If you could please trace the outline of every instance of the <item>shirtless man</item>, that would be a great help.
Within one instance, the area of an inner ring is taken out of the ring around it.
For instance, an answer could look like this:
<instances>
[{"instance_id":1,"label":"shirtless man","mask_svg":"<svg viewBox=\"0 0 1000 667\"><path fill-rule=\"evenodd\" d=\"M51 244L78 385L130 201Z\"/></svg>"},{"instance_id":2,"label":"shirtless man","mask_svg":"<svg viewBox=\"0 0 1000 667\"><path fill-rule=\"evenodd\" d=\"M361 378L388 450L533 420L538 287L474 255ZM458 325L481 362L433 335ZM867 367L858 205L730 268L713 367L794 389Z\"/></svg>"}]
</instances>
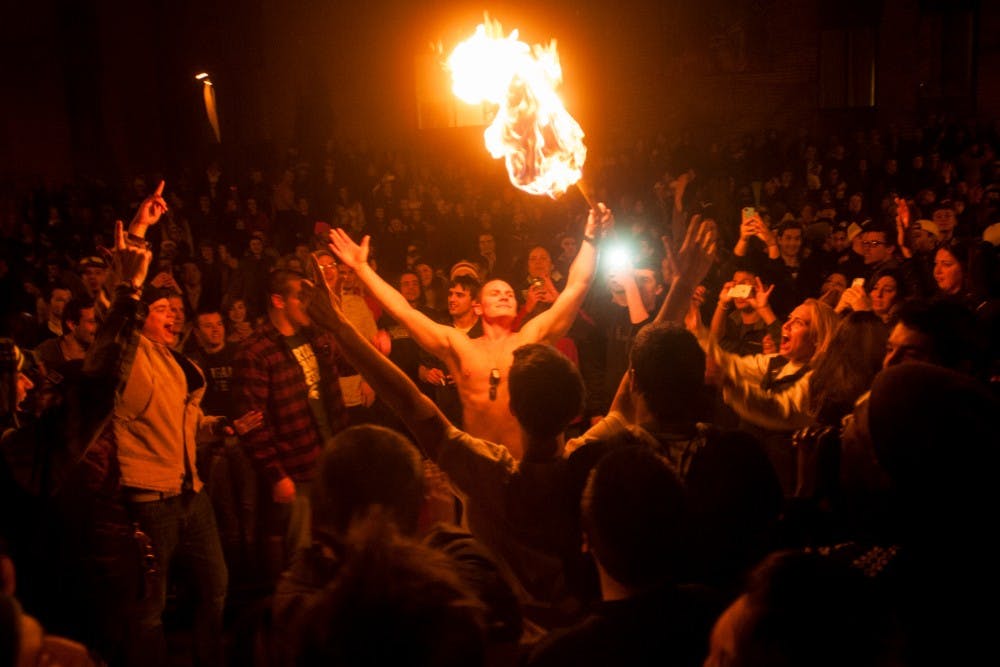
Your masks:
<instances>
[{"instance_id":1,"label":"shirtless man","mask_svg":"<svg viewBox=\"0 0 1000 667\"><path fill-rule=\"evenodd\" d=\"M468 433L490 441L504 443L516 459L521 460L523 448L517 423L509 408L508 373L512 363L514 350L524 344L544 342L552 344L568 331L592 282L596 266L598 237L607 234L613 223L611 212L601 203L596 210L591 210L584 233L584 242L569 271L566 287L548 310L524 324L520 331L511 330L518 312L514 288L503 280L491 280L483 286L477 311L482 321L484 336L472 339L454 327L435 322L409 305L399 292L379 277L367 263L370 239L366 235L360 245L353 242L343 229L335 229L330 233L331 248L342 261L356 271L358 277L388 312L407 328L420 346L444 362L455 381L463 408L464 426Z\"/></svg>"}]
</instances>

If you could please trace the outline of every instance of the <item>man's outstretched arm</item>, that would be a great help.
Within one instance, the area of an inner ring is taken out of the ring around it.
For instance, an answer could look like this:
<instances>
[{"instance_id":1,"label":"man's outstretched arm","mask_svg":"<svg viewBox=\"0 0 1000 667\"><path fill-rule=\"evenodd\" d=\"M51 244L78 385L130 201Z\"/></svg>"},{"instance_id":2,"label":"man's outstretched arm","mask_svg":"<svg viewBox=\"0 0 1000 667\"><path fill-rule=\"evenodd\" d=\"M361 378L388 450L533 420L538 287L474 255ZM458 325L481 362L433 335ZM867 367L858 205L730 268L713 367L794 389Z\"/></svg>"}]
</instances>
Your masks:
<instances>
[{"instance_id":1,"label":"man's outstretched arm","mask_svg":"<svg viewBox=\"0 0 1000 667\"><path fill-rule=\"evenodd\" d=\"M690 221L678 259L678 274L654 321L655 325L671 322L681 322L690 305L690 300L695 288L703 281L714 261L716 248L716 223L710 219L702 220L700 215L694 215Z\"/></svg>"},{"instance_id":2,"label":"man's outstretched arm","mask_svg":"<svg viewBox=\"0 0 1000 667\"><path fill-rule=\"evenodd\" d=\"M343 263L352 268L369 291L395 319L406 327L420 346L438 358L443 358L450 349L450 338L457 330L452 327L439 324L411 306L399 292L377 274L368 263L370 244L370 237L365 235L360 245L354 242L343 229L338 228L330 231L330 248Z\"/></svg>"},{"instance_id":3,"label":"man's outstretched arm","mask_svg":"<svg viewBox=\"0 0 1000 667\"><path fill-rule=\"evenodd\" d=\"M547 340L551 342L563 336L571 327L595 276L598 254L597 243L604 234L608 233L613 225L613 217L610 210L602 204L598 204L598 208L590 211L584 234L584 240L576 257L570 267L565 289L558 296L549 309L526 323L521 330L527 338L537 341Z\"/></svg>"},{"instance_id":4,"label":"man's outstretched arm","mask_svg":"<svg viewBox=\"0 0 1000 667\"><path fill-rule=\"evenodd\" d=\"M311 288L317 292L309 305L308 313L315 324L326 330L334 337L347 359L363 376L376 393L404 423L413 435L418 446L432 459L436 460L441 443L452 425L431 400L419 390L409 377L379 351L353 326L340 309L338 300L332 297L328 287L322 283Z\"/></svg>"}]
</instances>

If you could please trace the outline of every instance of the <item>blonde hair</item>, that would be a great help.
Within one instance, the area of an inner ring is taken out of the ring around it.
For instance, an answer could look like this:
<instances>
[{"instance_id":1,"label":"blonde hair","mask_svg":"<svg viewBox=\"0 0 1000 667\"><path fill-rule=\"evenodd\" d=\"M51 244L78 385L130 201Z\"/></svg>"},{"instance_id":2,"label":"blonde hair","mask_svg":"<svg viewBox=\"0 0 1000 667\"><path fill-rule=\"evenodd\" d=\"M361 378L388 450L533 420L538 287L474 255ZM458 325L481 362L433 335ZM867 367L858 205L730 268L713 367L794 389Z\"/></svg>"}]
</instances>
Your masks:
<instances>
[{"instance_id":1,"label":"blonde hair","mask_svg":"<svg viewBox=\"0 0 1000 667\"><path fill-rule=\"evenodd\" d=\"M810 310L810 327L811 335L814 345L814 352L809 361L809 365L814 368L825 355L831 339L838 323L838 317L831 306L814 298L809 298L800 305Z\"/></svg>"}]
</instances>

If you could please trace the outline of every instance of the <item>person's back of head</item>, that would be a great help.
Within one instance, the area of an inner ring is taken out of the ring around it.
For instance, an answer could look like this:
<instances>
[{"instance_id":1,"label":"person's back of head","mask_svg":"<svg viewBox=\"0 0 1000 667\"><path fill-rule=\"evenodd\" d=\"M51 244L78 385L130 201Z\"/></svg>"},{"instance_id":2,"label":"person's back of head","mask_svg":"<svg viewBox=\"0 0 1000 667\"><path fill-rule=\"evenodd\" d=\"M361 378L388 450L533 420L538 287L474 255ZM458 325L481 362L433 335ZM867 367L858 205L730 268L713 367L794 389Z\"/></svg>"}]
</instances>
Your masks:
<instances>
[{"instance_id":1,"label":"person's back of head","mask_svg":"<svg viewBox=\"0 0 1000 667\"><path fill-rule=\"evenodd\" d=\"M576 366L564 355L550 345L534 343L518 347L513 354L513 363L509 372L510 410L529 436L541 439L553 438L561 434L572 420L579 415L583 407L584 391L583 380ZM525 452L525 457L546 456L555 452L530 451L530 443L529 450Z\"/></svg>"},{"instance_id":2,"label":"person's back of head","mask_svg":"<svg viewBox=\"0 0 1000 667\"><path fill-rule=\"evenodd\" d=\"M615 449L603 457L591 473L581 500L581 520L588 547L600 566L613 580L635 594L673 579L677 573L676 569L683 561L687 541L688 517L683 485L667 461L644 445L632 445Z\"/></svg>"},{"instance_id":3,"label":"person's back of head","mask_svg":"<svg viewBox=\"0 0 1000 667\"><path fill-rule=\"evenodd\" d=\"M875 378L869 400L867 424L876 460L891 479L902 504L905 525L912 529L907 538L935 537L938 530L958 531L992 515L997 503L992 489L993 451L1000 440L1000 403L984 384L966 375L931 364L912 362L886 368Z\"/></svg>"},{"instance_id":4,"label":"person's back of head","mask_svg":"<svg viewBox=\"0 0 1000 667\"><path fill-rule=\"evenodd\" d=\"M635 387L645 400L651 412L662 425L680 421L696 421L705 406L705 354L692 334L677 324L646 326L636 336L630 354L630 365Z\"/></svg>"},{"instance_id":5,"label":"person's back of head","mask_svg":"<svg viewBox=\"0 0 1000 667\"><path fill-rule=\"evenodd\" d=\"M364 425L349 428L337 434L321 453L317 466L317 476L311 491L314 530L338 536L345 534L352 521L377 508L394 521L403 534L413 534L416 530L424 493L424 477L419 453L415 446L397 432L380 426Z\"/></svg>"},{"instance_id":6,"label":"person's back of head","mask_svg":"<svg viewBox=\"0 0 1000 667\"><path fill-rule=\"evenodd\" d=\"M898 312L897 324L922 335L928 346L920 360L968 374L975 374L983 363L981 338L978 333L975 315L965 305L949 300L922 301L917 300L903 303Z\"/></svg>"},{"instance_id":7,"label":"person's back of head","mask_svg":"<svg viewBox=\"0 0 1000 667\"><path fill-rule=\"evenodd\" d=\"M745 571L773 548L784 499L781 484L767 455L756 438L746 432L709 429L704 443L692 456L684 479L687 501L692 523L698 529L691 531L690 573L697 582L728 588L738 584Z\"/></svg>"},{"instance_id":8,"label":"person's back of head","mask_svg":"<svg viewBox=\"0 0 1000 667\"><path fill-rule=\"evenodd\" d=\"M442 553L399 535L392 521L377 513L355 523L346 540L344 559L335 578L314 597L296 633L295 664L301 666L326 665L340 667L403 665L426 667L462 667L482 664L485 650L482 606L460 581L455 563Z\"/></svg>"},{"instance_id":9,"label":"person's back of head","mask_svg":"<svg viewBox=\"0 0 1000 667\"><path fill-rule=\"evenodd\" d=\"M897 664L893 661L896 635L891 613L864 575L842 562L813 553L787 551L773 553L754 569L744 592L719 618L713 631L705 667L756 667L762 665L773 667L838 667L842 665L871 666Z\"/></svg>"}]
</instances>

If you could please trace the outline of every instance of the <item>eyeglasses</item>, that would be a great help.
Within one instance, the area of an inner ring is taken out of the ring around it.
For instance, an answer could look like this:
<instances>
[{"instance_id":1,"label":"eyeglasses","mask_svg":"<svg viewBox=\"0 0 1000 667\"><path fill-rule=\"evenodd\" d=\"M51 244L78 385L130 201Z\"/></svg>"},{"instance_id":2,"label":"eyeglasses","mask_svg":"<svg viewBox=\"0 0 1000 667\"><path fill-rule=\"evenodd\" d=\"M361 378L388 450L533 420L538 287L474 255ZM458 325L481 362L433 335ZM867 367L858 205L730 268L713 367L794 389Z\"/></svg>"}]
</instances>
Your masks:
<instances>
[{"instance_id":1,"label":"eyeglasses","mask_svg":"<svg viewBox=\"0 0 1000 667\"><path fill-rule=\"evenodd\" d=\"M883 241L866 241L861 244L863 248L875 248L887 245L887 243Z\"/></svg>"}]
</instances>

